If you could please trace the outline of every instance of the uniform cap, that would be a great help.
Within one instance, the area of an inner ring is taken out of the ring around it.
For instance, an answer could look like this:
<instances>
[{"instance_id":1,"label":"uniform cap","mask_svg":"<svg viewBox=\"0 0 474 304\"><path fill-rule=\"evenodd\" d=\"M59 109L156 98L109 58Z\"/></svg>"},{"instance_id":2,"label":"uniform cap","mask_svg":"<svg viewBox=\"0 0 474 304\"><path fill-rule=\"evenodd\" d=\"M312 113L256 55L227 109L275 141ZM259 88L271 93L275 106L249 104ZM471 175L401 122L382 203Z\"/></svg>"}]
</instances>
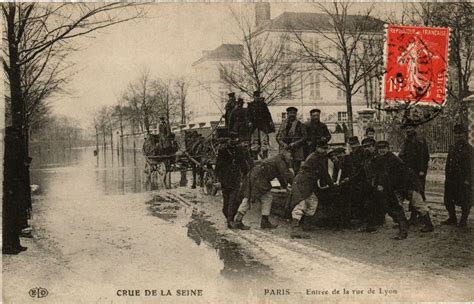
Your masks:
<instances>
[{"instance_id":1,"label":"uniform cap","mask_svg":"<svg viewBox=\"0 0 474 304\"><path fill-rule=\"evenodd\" d=\"M286 107L286 112L296 112L299 110L295 107L291 106L287 108Z\"/></svg>"},{"instance_id":2,"label":"uniform cap","mask_svg":"<svg viewBox=\"0 0 474 304\"><path fill-rule=\"evenodd\" d=\"M231 92L227 94L229 95L227 96L231 97L235 97L235 93L233 92Z\"/></svg>"},{"instance_id":3,"label":"uniform cap","mask_svg":"<svg viewBox=\"0 0 474 304\"><path fill-rule=\"evenodd\" d=\"M326 147L326 148L328 147L328 143L327 140L323 139L325 138L320 138L322 139L317 140L316 145L318 147L324 147L322 148Z\"/></svg>"},{"instance_id":4,"label":"uniform cap","mask_svg":"<svg viewBox=\"0 0 474 304\"><path fill-rule=\"evenodd\" d=\"M319 109L312 109L311 111L310 109L310 114L312 114L316 112L319 113L321 113L321 110Z\"/></svg>"},{"instance_id":5,"label":"uniform cap","mask_svg":"<svg viewBox=\"0 0 474 304\"><path fill-rule=\"evenodd\" d=\"M372 138L364 138L362 141L362 146L367 147L365 146L375 145L376 143L376 141Z\"/></svg>"},{"instance_id":6,"label":"uniform cap","mask_svg":"<svg viewBox=\"0 0 474 304\"><path fill-rule=\"evenodd\" d=\"M328 152L328 156L337 155L337 154L341 154L345 153L345 148L341 147L337 147L337 148L332 149Z\"/></svg>"},{"instance_id":7,"label":"uniform cap","mask_svg":"<svg viewBox=\"0 0 474 304\"><path fill-rule=\"evenodd\" d=\"M349 137L348 141L349 145L353 145L360 144L359 140L357 136L353 136Z\"/></svg>"},{"instance_id":8,"label":"uniform cap","mask_svg":"<svg viewBox=\"0 0 474 304\"><path fill-rule=\"evenodd\" d=\"M453 132L456 134L463 134L467 133L467 131L465 127L463 126L465 125L460 124L456 124L453 129Z\"/></svg>"},{"instance_id":9,"label":"uniform cap","mask_svg":"<svg viewBox=\"0 0 474 304\"><path fill-rule=\"evenodd\" d=\"M377 147L382 148L386 148L384 147L388 148L389 147L389 143L386 141L378 141L376 145Z\"/></svg>"},{"instance_id":10,"label":"uniform cap","mask_svg":"<svg viewBox=\"0 0 474 304\"><path fill-rule=\"evenodd\" d=\"M367 127L366 130L365 134L366 133L367 134L369 132L374 132L375 134L375 129L372 127Z\"/></svg>"}]
</instances>

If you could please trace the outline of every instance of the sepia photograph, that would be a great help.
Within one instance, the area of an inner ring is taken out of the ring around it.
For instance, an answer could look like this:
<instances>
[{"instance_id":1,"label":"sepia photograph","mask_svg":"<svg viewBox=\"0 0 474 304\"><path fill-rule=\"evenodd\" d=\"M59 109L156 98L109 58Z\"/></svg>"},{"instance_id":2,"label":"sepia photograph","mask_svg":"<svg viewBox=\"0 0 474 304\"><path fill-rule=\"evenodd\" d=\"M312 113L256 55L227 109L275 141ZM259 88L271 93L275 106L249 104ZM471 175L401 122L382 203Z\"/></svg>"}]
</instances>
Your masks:
<instances>
[{"instance_id":1,"label":"sepia photograph","mask_svg":"<svg viewBox=\"0 0 474 304\"><path fill-rule=\"evenodd\" d=\"M2 215L2 303L367 303L474 302L474 223L472 219L474 138L473 2L367 2L264 2L122 2L2 2L1 9L3 77L0 128Z\"/></svg>"}]
</instances>

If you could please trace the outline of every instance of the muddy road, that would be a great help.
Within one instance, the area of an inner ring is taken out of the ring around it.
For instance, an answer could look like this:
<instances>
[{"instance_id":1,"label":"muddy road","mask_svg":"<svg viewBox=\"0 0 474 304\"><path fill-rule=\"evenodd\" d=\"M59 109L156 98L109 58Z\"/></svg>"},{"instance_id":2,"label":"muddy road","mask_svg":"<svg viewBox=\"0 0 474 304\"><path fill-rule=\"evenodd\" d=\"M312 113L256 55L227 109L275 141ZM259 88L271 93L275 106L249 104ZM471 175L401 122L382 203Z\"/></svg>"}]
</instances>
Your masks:
<instances>
[{"instance_id":1,"label":"muddy road","mask_svg":"<svg viewBox=\"0 0 474 304\"><path fill-rule=\"evenodd\" d=\"M33 239L21 239L28 250L19 256L3 256L3 298L6 303L36 303L38 299L30 296L29 289L41 287L48 290L46 301L50 303L120 303L124 302L215 303L226 301L233 303L266 303L335 301L465 301L474 298L469 278L473 277L473 233L470 228L463 230L438 225L445 215L442 206L434 199L430 206L434 214L435 232L426 235L412 228L408 240L398 242L390 238L395 234L390 219L380 231L369 234L351 230L338 231L322 228L312 232L312 240L292 240L288 238L290 230L287 220L273 218L280 226L271 232L258 228L259 206L253 206L246 221L253 228L247 231L227 230L221 211L221 196L210 197L188 187L161 189L159 185L146 185L141 156L129 152L124 155L100 155L97 160L90 149L76 149L60 155L36 156L32 172L32 183L40 186L34 197Z\"/></svg>"}]
</instances>

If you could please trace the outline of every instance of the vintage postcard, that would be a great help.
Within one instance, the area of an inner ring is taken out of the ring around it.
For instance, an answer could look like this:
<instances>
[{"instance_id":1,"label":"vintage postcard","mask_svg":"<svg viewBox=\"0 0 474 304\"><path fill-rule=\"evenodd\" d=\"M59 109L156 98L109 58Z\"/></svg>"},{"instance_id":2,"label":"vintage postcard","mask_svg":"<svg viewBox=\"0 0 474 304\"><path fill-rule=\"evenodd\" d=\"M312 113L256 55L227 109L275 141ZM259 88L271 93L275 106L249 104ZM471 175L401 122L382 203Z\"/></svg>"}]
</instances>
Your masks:
<instances>
[{"instance_id":1,"label":"vintage postcard","mask_svg":"<svg viewBox=\"0 0 474 304\"><path fill-rule=\"evenodd\" d=\"M2 302L9 303L290 303L474 302L472 283L474 272L472 201L474 122L472 2L258 2L107 2L1 3L3 77L0 127L2 163Z\"/></svg>"}]
</instances>

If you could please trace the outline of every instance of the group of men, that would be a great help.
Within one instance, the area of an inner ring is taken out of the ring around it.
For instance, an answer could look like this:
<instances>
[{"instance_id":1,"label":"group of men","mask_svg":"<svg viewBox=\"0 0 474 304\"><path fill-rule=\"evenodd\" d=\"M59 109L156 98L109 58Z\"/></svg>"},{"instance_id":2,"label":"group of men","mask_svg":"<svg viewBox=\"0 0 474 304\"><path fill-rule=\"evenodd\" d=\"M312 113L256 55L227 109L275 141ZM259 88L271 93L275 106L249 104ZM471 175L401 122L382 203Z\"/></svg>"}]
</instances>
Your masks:
<instances>
[{"instance_id":1,"label":"group of men","mask_svg":"<svg viewBox=\"0 0 474 304\"><path fill-rule=\"evenodd\" d=\"M234 91L228 94L229 98L225 108L225 112L224 116L225 120L225 124L228 129L230 134L244 141L250 141L251 145L250 148L253 158L257 160L258 156L264 159L268 157L269 143L269 134L274 133L275 131L275 127L269 110L264 97L263 98L258 90L253 93L253 100L247 104L247 108L243 108L244 102L243 98L239 98L236 100Z\"/></svg>"},{"instance_id":2,"label":"group of men","mask_svg":"<svg viewBox=\"0 0 474 304\"><path fill-rule=\"evenodd\" d=\"M326 125L319 121L320 110L316 109L311 110L311 121L304 124L297 119L297 109L291 106L287 110L287 118L281 125L277 134L277 141L281 147L279 153L272 157L257 161L248 151L240 133L236 132L235 121L242 107L240 103L229 115L232 138L219 150L216 166L216 173L221 183L224 201L223 212L226 218L228 227L234 229L249 229L242 221L251 203L259 201L261 205L261 229L271 229L276 227L269 219L272 202L272 180L278 179L280 186L288 191L287 207L291 210L292 223L291 238L310 238L306 231L312 228L305 219L313 216L321 208L330 211L333 225L338 229L350 228L354 221L362 224L361 231L372 232L385 222L386 213L392 217L398 229L395 239L406 239L409 223L416 224L419 220L423 225L421 232L430 232L434 230L426 203L424 190L429 158L426 141L417 136L414 123L406 123L403 127L407 135L398 156L391 152L388 141L375 141L375 129L368 128L364 139L360 142L357 136L349 137L347 147L329 148L328 142L331 136ZM472 148L465 139L467 131L461 124L454 127L455 141L448 154L446 167L445 204L450 217L441 224L457 224L461 227L466 226L471 204L471 170ZM410 220L406 218L402 203L405 199L409 202ZM460 223L456 219L455 205L461 206L462 212Z\"/></svg>"}]
</instances>

